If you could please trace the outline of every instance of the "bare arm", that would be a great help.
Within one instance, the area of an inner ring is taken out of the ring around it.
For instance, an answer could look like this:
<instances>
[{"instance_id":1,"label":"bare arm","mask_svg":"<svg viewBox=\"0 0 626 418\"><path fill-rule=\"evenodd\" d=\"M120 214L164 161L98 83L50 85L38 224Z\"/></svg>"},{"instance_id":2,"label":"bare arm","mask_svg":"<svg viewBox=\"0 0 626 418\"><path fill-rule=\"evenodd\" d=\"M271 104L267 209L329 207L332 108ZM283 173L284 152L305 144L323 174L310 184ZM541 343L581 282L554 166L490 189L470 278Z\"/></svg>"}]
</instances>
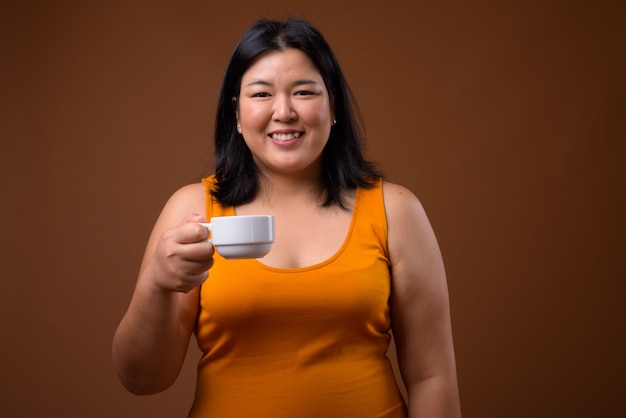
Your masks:
<instances>
[{"instance_id":1,"label":"bare arm","mask_svg":"<svg viewBox=\"0 0 626 418\"><path fill-rule=\"evenodd\" d=\"M164 390L174 382L182 366L199 308L199 286L207 277L207 271L212 266L213 247L206 240L209 231L196 223L205 221L204 212L204 192L201 183L184 187L174 194L165 206L156 223L149 239L131 302L114 335L112 351L114 366L121 381L128 390L137 394L150 394Z\"/></svg>"},{"instance_id":2,"label":"bare arm","mask_svg":"<svg viewBox=\"0 0 626 418\"><path fill-rule=\"evenodd\" d=\"M408 393L409 417L457 418L461 415L450 319L448 291L442 258L436 239L426 215L419 201L409 190L397 185L384 183L384 195L389 229L388 234L389 250L392 267L392 287L391 304L394 336L396 340L399 367Z\"/></svg>"}]
</instances>

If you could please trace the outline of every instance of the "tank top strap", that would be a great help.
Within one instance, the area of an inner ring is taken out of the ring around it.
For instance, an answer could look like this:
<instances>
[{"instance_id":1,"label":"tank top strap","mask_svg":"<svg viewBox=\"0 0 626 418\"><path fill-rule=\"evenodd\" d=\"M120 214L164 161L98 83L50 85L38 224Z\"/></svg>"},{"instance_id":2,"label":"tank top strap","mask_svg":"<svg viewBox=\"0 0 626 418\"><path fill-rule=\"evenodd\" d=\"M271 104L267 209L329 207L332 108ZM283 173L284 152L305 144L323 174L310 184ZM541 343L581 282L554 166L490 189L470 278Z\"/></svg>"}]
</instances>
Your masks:
<instances>
[{"instance_id":1,"label":"tank top strap","mask_svg":"<svg viewBox=\"0 0 626 418\"><path fill-rule=\"evenodd\" d=\"M211 192L215 190L216 184L216 180L215 175L211 175L211 176L201 179L205 189L205 194L206 216L207 220L209 220L213 217L224 216L231 216L235 214L233 206L226 207L222 206L212 194Z\"/></svg>"},{"instance_id":2,"label":"tank top strap","mask_svg":"<svg viewBox=\"0 0 626 418\"><path fill-rule=\"evenodd\" d=\"M208 221L212 216L213 210L212 205L213 207L213 201L214 199L211 193L214 189L215 185L215 176L211 176L202 179L202 184L204 185L205 195L205 215Z\"/></svg>"},{"instance_id":3,"label":"tank top strap","mask_svg":"<svg viewBox=\"0 0 626 418\"><path fill-rule=\"evenodd\" d=\"M379 242L385 256L388 257L387 234L387 222L383 194L383 182L381 178L370 188L359 188L357 195L357 202L355 202L355 209L358 210L358 215L362 221L357 223L360 228L366 228L371 230L375 235Z\"/></svg>"}]
</instances>

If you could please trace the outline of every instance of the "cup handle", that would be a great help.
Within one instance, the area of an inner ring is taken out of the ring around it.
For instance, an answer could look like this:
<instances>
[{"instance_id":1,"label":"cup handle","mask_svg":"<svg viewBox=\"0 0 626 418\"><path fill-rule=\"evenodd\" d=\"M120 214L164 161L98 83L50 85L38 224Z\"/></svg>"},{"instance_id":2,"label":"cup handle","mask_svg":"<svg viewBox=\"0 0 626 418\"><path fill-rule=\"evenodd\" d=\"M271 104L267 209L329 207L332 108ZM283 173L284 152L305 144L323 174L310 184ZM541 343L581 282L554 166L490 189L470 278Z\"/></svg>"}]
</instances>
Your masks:
<instances>
[{"instance_id":1,"label":"cup handle","mask_svg":"<svg viewBox=\"0 0 626 418\"><path fill-rule=\"evenodd\" d=\"M208 229L210 232L211 230L211 223L198 223ZM205 241L209 243L212 244L212 238L211 240L210 238Z\"/></svg>"}]
</instances>

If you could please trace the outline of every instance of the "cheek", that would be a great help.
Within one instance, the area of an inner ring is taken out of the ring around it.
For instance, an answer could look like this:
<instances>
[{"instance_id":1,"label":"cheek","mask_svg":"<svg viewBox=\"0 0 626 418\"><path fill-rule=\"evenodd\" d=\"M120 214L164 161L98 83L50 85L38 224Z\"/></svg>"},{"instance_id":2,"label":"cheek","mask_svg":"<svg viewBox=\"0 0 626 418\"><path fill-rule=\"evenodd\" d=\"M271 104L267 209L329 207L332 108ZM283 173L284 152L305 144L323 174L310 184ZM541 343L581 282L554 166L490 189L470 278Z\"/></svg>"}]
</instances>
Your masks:
<instances>
[{"instance_id":1,"label":"cheek","mask_svg":"<svg viewBox=\"0 0 626 418\"><path fill-rule=\"evenodd\" d=\"M319 106L319 107L307 109L300 114L306 118L307 123L311 125L325 125L330 122L331 119L330 108L325 106Z\"/></svg>"},{"instance_id":2,"label":"cheek","mask_svg":"<svg viewBox=\"0 0 626 418\"><path fill-rule=\"evenodd\" d=\"M259 106L249 105L242 103L239 110L239 120L242 125L242 127L246 126L252 128L257 128L262 125L265 125L269 119L268 113L263 107Z\"/></svg>"}]
</instances>

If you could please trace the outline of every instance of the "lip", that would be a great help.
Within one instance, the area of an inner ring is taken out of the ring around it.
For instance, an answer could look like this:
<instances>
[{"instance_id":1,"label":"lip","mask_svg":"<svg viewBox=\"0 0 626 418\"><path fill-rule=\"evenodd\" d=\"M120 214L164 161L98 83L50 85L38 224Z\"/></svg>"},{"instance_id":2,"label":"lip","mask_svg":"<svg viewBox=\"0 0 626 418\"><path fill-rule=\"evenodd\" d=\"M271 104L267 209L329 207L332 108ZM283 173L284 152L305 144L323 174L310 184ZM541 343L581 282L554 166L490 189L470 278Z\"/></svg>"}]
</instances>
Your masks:
<instances>
[{"instance_id":1,"label":"lip","mask_svg":"<svg viewBox=\"0 0 626 418\"><path fill-rule=\"evenodd\" d=\"M271 142L276 145L281 146L287 146L292 145L300 141L304 135L303 131L292 129L278 129L272 131L268 133L268 137ZM280 140L272 138L275 135L297 135L298 136L291 139L286 139Z\"/></svg>"}]
</instances>

